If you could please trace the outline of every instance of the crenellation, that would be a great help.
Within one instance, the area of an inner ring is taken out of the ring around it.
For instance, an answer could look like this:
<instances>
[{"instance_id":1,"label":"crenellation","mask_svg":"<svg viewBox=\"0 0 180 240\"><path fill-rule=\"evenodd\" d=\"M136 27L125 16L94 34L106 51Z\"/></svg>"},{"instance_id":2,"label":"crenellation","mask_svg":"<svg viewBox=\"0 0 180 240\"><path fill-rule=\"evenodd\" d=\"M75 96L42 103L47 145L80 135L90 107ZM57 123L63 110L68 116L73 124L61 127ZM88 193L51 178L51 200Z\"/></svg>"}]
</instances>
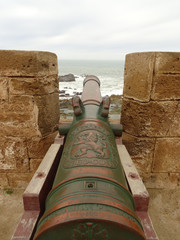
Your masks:
<instances>
[{"instance_id":1,"label":"crenellation","mask_svg":"<svg viewBox=\"0 0 180 240\"><path fill-rule=\"evenodd\" d=\"M180 172L179 158L180 154L180 52L149 52L145 53L138 53L128 54L126 58L124 82L124 96L122 104L122 110L121 121L124 131L122 139L146 184L148 188L154 188L175 187L179 186ZM142 78L146 84L142 85Z\"/></svg>"},{"instance_id":2,"label":"crenellation","mask_svg":"<svg viewBox=\"0 0 180 240\"><path fill-rule=\"evenodd\" d=\"M1 184L2 186L17 187L25 187L36 169L35 158L39 163L43 158L50 145L52 144L57 133L56 131L56 127L59 121L59 89L58 78L57 57L55 54L47 52L31 51L15 51L1 50L0 53L0 144L0 176L5 178L4 179Z\"/></svg>"},{"instance_id":3,"label":"crenellation","mask_svg":"<svg viewBox=\"0 0 180 240\"><path fill-rule=\"evenodd\" d=\"M31 77L44 76L48 76L56 74L58 71L57 61L57 57L56 54L48 52L34 51L25 51L5 50L1 50L0 53L1 58L0 59L0 77L8 76L9 77Z\"/></svg>"}]
</instances>

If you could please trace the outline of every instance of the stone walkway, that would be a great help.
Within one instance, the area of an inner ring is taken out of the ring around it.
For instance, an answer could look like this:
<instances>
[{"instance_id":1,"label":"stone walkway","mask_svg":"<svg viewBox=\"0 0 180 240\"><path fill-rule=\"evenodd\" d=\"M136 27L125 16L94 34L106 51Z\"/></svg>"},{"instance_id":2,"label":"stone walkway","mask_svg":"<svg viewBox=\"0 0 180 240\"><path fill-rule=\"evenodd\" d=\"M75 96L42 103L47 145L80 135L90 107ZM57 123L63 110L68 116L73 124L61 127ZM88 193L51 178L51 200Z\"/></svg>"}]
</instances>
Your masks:
<instances>
[{"instance_id":1,"label":"stone walkway","mask_svg":"<svg viewBox=\"0 0 180 240\"><path fill-rule=\"evenodd\" d=\"M12 235L13 234L18 223L20 219L23 212L23 206L22 195L24 191L25 190L19 189L18 190L14 190L12 194L9 194L5 192L7 191L0 190L0 239L3 240L10 240Z\"/></svg>"},{"instance_id":2,"label":"stone walkway","mask_svg":"<svg viewBox=\"0 0 180 240\"><path fill-rule=\"evenodd\" d=\"M167 190L163 189L148 189L149 195L150 193L150 198L149 213L155 228L158 236L159 236L159 240L180 240L180 188L176 188L178 189Z\"/></svg>"},{"instance_id":3,"label":"stone walkway","mask_svg":"<svg viewBox=\"0 0 180 240\"><path fill-rule=\"evenodd\" d=\"M151 195L149 212L155 228L159 237L159 240L179 240L180 238L180 188L172 190L150 189L148 190ZM6 191L0 190L0 240L10 240L19 220L20 220L23 211L23 207L22 196L24 190L14 190L13 193L9 194Z\"/></svg>"}]
</instances>

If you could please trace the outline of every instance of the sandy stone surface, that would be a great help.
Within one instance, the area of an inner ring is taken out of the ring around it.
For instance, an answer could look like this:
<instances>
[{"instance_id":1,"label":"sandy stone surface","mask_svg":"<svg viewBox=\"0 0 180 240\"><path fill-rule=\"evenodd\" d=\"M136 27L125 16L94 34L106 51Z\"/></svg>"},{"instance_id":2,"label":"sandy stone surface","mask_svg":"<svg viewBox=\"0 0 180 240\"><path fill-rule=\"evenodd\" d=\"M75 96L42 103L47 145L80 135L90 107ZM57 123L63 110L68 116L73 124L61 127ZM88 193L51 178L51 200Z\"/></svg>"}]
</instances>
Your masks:
<instances>
[{"instance_id":1,"label":"sandy stone surface","mask_svg":"<svg viewBox=\"0 0 180 240\"><path fill-rule=\"evenodd\" d=\"M126 55L123 96L121 118L121 125L122 123L124 133L122 137L122 142L127 148L141 176L148 187L159 188L165 187L166 188L171 189L180 185L180 163L179 159L180 151L180 74L180 52L140 52Z\"/></svg>"},{"instance_id":2,"label":"sandy stone surface","mask_svg":"<svg viewBox=\"0 0 180 240\"><path fill-rule=\"evenodd\" d=\"M1 76L34 76L42 76L51 75L55 73L53 72L57 72L57 57L54 53L39 51L23 51L5 50L1 50L0 53L1 56L0 61L0 72Z\"/></svg>"},{"instance_id":3,"label":"sandy stone surface","mask_svg":"<svg viewBox=\"0 0 180 240\"><path fill-rule=\"evenodd\" d=\"M148 103L142 103L132 100L128 99L124 99L122 105L122 110L121 121L123 128L125 132L138 137L176 137L180 136L180 126L179 122L180 116L180 106L179 101L151 101Z\"/></svg>"},{"instance_id":4,"label":"sandy stone surface","mask_svg":"<svg viewBox=\"0 0 180 240\"><path fill-rule=\"evenodd\" d=\"M160 240L179 240L180 232L179 224L180 222L180 188L172 190L162 189L149 189L150 197L149 213L153 222L155 228ZM13 194L8 194L1 190L0 191L0 233L0 239L5 240L10 240L20 219L23 212L22 194L24 190L14 190Z\"/></svg>"},{"instance_id":5,"label":"sandy stone surface","mask_svg":"<svg viewBox=\"0 0 180 240\"><path fill-rule=\"evenodd\" d=\"M148 189L151 199L150 197L150 202L149 213L153 223L158 236L159 236L159 240L179 240L180 238L180 188L177 188L172 190L164 189Z\"/></svg>"},{"instance_id":6,"label":"sandy stone surface","mask_svg":"<svg viewBox=\"0 0 180 240\"><path fill-rule=\"evenodd\" d=\"M0 190L0 239L3 240L10 240L20 219L23 212L23 206L22 195L24 191L23 189L17 189L19 190L14 190L12 194L7 194L4 190Z\"/></svg>"},{"instance_id":7,"label":"sandy stone surface","mask_svg":"<svg viewBox=\"0 0 180 240\"><path fill-rule=\"evenodd\" d=\"M151 87L153 76L153 70L155 59L155 53L153 52L145 52L143 53L139 53L127 54L126 56L125 65L124 80L125 78L124 85L123 94L125 98L128 98L136 100L143 102L149 102L151 94Z\"/></svg>"}]
</instances>

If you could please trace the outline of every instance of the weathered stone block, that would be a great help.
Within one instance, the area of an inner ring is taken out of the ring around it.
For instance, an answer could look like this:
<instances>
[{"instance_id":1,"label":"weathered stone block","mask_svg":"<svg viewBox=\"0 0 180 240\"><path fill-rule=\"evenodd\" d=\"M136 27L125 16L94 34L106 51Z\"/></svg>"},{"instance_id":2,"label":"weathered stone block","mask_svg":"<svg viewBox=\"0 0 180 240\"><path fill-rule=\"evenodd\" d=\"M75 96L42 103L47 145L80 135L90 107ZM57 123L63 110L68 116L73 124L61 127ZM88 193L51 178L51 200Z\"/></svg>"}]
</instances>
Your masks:
<instances>
[{"instance_id":1,"label":"weathered stone block","mask_svg":"<svg viewBox=\"0 0 180 240\"><path fill-rule=\"evenodd\" d=\"M55 127L56 128L59 121L60 113L59 99L59 95L58 93L54 93L52 94L40 96L34 96L35 102L37 104L38 110L38 123L39 129L42 135L44 135L48 133L54 132Z\"/></svg>"},{"instance_id":2,"label":"weathered stone block","mask_svg":"<svg viewBox=\"0 0 180 240\"><path fill-rule=\"evenodd\" d=\"M59 87L58 82L57 75L52 75L54 76L50 76L31 78L21 78L17 77L13 78L10 78L9 83L9 93L12 95L36 95L50 94L55 92L59 92Z\"/></svg>"},{"instance_id":3,"label":"weathered stone block","mask_svg":"<svg viewBox=\"0 0 180 240\"><path fill-rule=\"evenodd\" d=\"M148 52L146 53L134 53L126 55L125 69L124 78L124 92L123 90L124 97L128 98L132 98L132 99L144 102L148 102L150 99L152 80L154 67L155 57L155 53L153 52Z\"/></svg>"},{"instance_id":4,"label":"weathered stone block","mask_svg":"<svg viewBox=\"0 0 180 240\"><path fill-rule=\"evenodd\" d=\"M164 188L173 189L178 187L180 185L178 185L180 177L180 173L143 173L142 177L143 179L143 181L147 188Z\"/></svg>"},{"instance_id":5,"label":"weathered stone block","mask_svg":"<svg viewBox=\"0 0 180 240\"><path fill-rule=\"evenodd\" d=\"M28 171L29 169L29 161L27 151L27 145L25 140L20 138L11 138L1 137L0 140L0 171L3 172L21 172Z\"/></svg>"},{"instance_id":6,"label":"weathered stone block","mask_svg":"<svg viewBox=\"0 0 180 240\"><path fill-rule=\"evenodd\" d=\"M35 172L39 166L42 160L43 159L30 159L30 170L31 172Z\"/></svg>"},{"instance_id":7,"label":"weathered stone block","mask_svg":"<svg viewBox=\"0 0 180 240\"><path fill-rule=\"evenodd\" d=\"M39 96L11 96L9 104L5 102L0 105L0 136L23 136L29 137L45 135L49 133L53 132L59 121L59 115L60 117L59 108L59 96L57 92L52 94L45 95Z\"/></svg>"},{"instance_id":8,"label":"weathered stone block","mask_svg":"<svg viewBox=\"0 0 180 240\"><path fill-rule=\"evenodd\" d=\"M20 96L16 95L18 96L11 96L9 102L10 103L5 102L0 105L0 136L20 136L25 137L40 136L41 134L38 127L38 109L36 105L32 96Z\"/></svg>"},{"instance_id":9,"label":"weathered stone block","mask_svg":"<svg viewBox=\"0 0 180 240\"><path fill-rule=\"evenodd\" d=\"M161 138L156 140L155 149L154 153L153 172L179 172L180 174L180 138L170 138L164 139L166 138Z\"/></svg>"},{"instance_id":10,"label":"weathered stone block","mask_svg":"<svg viewBox=\"0 0 180 240\"><path fill-rule=\"evenodd\" d=\"M11 125L0 123L0 137L6 136L11 137L11 136L14 137L12 136L23 137L28 136L30 138L36 136L41 136L40 132L39 131L34 129L33 127L32 129L32 123L28 122L26 122L26 126L25 128L24 126L25 124L21 123L23 124L18 124L18 128L16 125Z\"/></svg>"},{"instance_id":11,"label":"weathered stone block","mask_svg":"<svg viewBox=\"0 0 180 240\"><path fill-rule=\"evenodd\" d=\"M180 74L180 52L158 52L156 53L155 70L155 74L174 74Z\"/></svg>"},{"instance_id":12,"label":"weathered stone block","mask_svg":"<svg viewBox=\"0 0 180 240\"><path fill-rule=\"evenodd\" d=\"M7 174L5 173L0 173L0 187L8 187L9 185L7 177Z\"/></svg>"},{"instance_id":13,"label":"weathered stone block","mask_svg":"<svg viewBox=\"0 0 180 240\"><path fill-rule=\"evenodd\" d=\"M134 100L123 99L122 108L121 122L123 126L124 131L132 135L139 136L155 137L176 136L180 136L180 106L179 101L161 101L157 102L155 101L151 101L148 103L143 103L132 101Z\"/></svg>"},{"instance_id":14,"label":"weathered stone block","mask_svg":"<svg viewBox=\"0 0 180 240\"><path fill-rule=\"evenodd\" d=\"M155 75L153 79L153 88L152 92L151 97L153 100L173 100L180 99L180 74L176 75L178 74L173 75L171 74L166 73L168 74L160 75Z\"/></svg>"},{"instance_id":15,"label":"weathered stone block","mask_svg":"<svg viewBox=\"0 0 180 240\"><path fill-rule=\"evenodd\" d=\"M151 172L152 166L153 156L155 143L155 139L153 138L148 138L136 137L129 134L123 132L122 139L123 143L126 147L130 155L138 170L140 175L141 175L142 172Z\"/></svg>"},{"instance_id":16,"label":"weathered stone block","mask_svg":"<svg viewBox=\"0 0 180 240\"><path fill-rule=\"evenodd\" d=\"M55 132L53 133L41 138L39 137L35 137L31 139L28 140L27 144L28 150L28 154L29 158L36 159L42 159L45 155L47 151L50 146L54 141L55 138L57 134L57 132Z\"/></svg>"},{"instance_id":17,"label":"weathered stone block","mask_svg":"<svg viewBox=\"0 0 180 240\"><path fill-rule=\"evenodd\" d=\"M0 78L0 101L3 100L4 101L8 101L8 79L4 78Z\"/></svg>"},{"instance_id":18,"label":"weathered stone block","mask_svg":"<svg viewBox=\"0 0 180 240\"><path fill-rule=\"evenodd\" d=\"M44 76L57 74L58 70L57 65L57 56L54 54L49 52L33 51L21 51L5 50L1 50L0 53L0 76L27 76L31 77L38 76Z\"/></svg>"},{"instance_id":19,"label":"weathered stone block","mask_svg":"<svg viewBox=\"0 0 180 240\"><path fill-rule=\"evenodd\" d=\"M8 180L9 182L9 186L13 188L26 188L31 179L33 175L33 173L7 173Z\"/></svg>"},{"instance_id":20,"label":"weathered stone block","mask_svg":"<svg viewBox=\"0 0 180 240\"><path fill-rule=\"evenodd\" d=\"M34 101L32 96L21 96L15 95L17 96L11 96L9 100L9 103L5 103L0 105L1 109L7 112L9 111L10 112L20 113L25 112L31 112L33 110L34 106L33 100Z\"/></svg>"}]
</instances>

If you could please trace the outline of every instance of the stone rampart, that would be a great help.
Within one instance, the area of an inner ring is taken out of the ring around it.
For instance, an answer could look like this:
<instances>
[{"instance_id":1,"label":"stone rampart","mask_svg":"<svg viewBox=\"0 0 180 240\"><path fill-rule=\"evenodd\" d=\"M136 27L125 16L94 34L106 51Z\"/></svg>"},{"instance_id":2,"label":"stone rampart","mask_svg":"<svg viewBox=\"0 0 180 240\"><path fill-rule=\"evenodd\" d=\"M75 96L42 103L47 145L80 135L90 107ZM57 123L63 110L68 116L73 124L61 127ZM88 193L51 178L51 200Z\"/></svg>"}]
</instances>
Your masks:
<instances>
[{"instance_id":1,"label":"stone rampart","mask_svg":"<svg viewBox=\"0 0 180 240\"><path fill-rule=\"evenodd\" d=\"M59 96L57 55L48 52L28 51L11 51L1 50L0 53L0 187L25 187L30 180L34 172L43 158L47 150L54 140L56 133L57 135L56 127L59 121Z\"/></svg>"},{"instance_id":2,"label":"stone rampart","mask_svg":"<svg viewBox=\"0 0 180 240\"><path fill-rule=\"evenodd\" d=\"M176 187L180 185L180 52L146 52L142 53L133 53L126 56L124 80L124 87L121 122L124 128L123 141L145 182L147 187L152 188Z\"/></svg>"}]
</instances>

